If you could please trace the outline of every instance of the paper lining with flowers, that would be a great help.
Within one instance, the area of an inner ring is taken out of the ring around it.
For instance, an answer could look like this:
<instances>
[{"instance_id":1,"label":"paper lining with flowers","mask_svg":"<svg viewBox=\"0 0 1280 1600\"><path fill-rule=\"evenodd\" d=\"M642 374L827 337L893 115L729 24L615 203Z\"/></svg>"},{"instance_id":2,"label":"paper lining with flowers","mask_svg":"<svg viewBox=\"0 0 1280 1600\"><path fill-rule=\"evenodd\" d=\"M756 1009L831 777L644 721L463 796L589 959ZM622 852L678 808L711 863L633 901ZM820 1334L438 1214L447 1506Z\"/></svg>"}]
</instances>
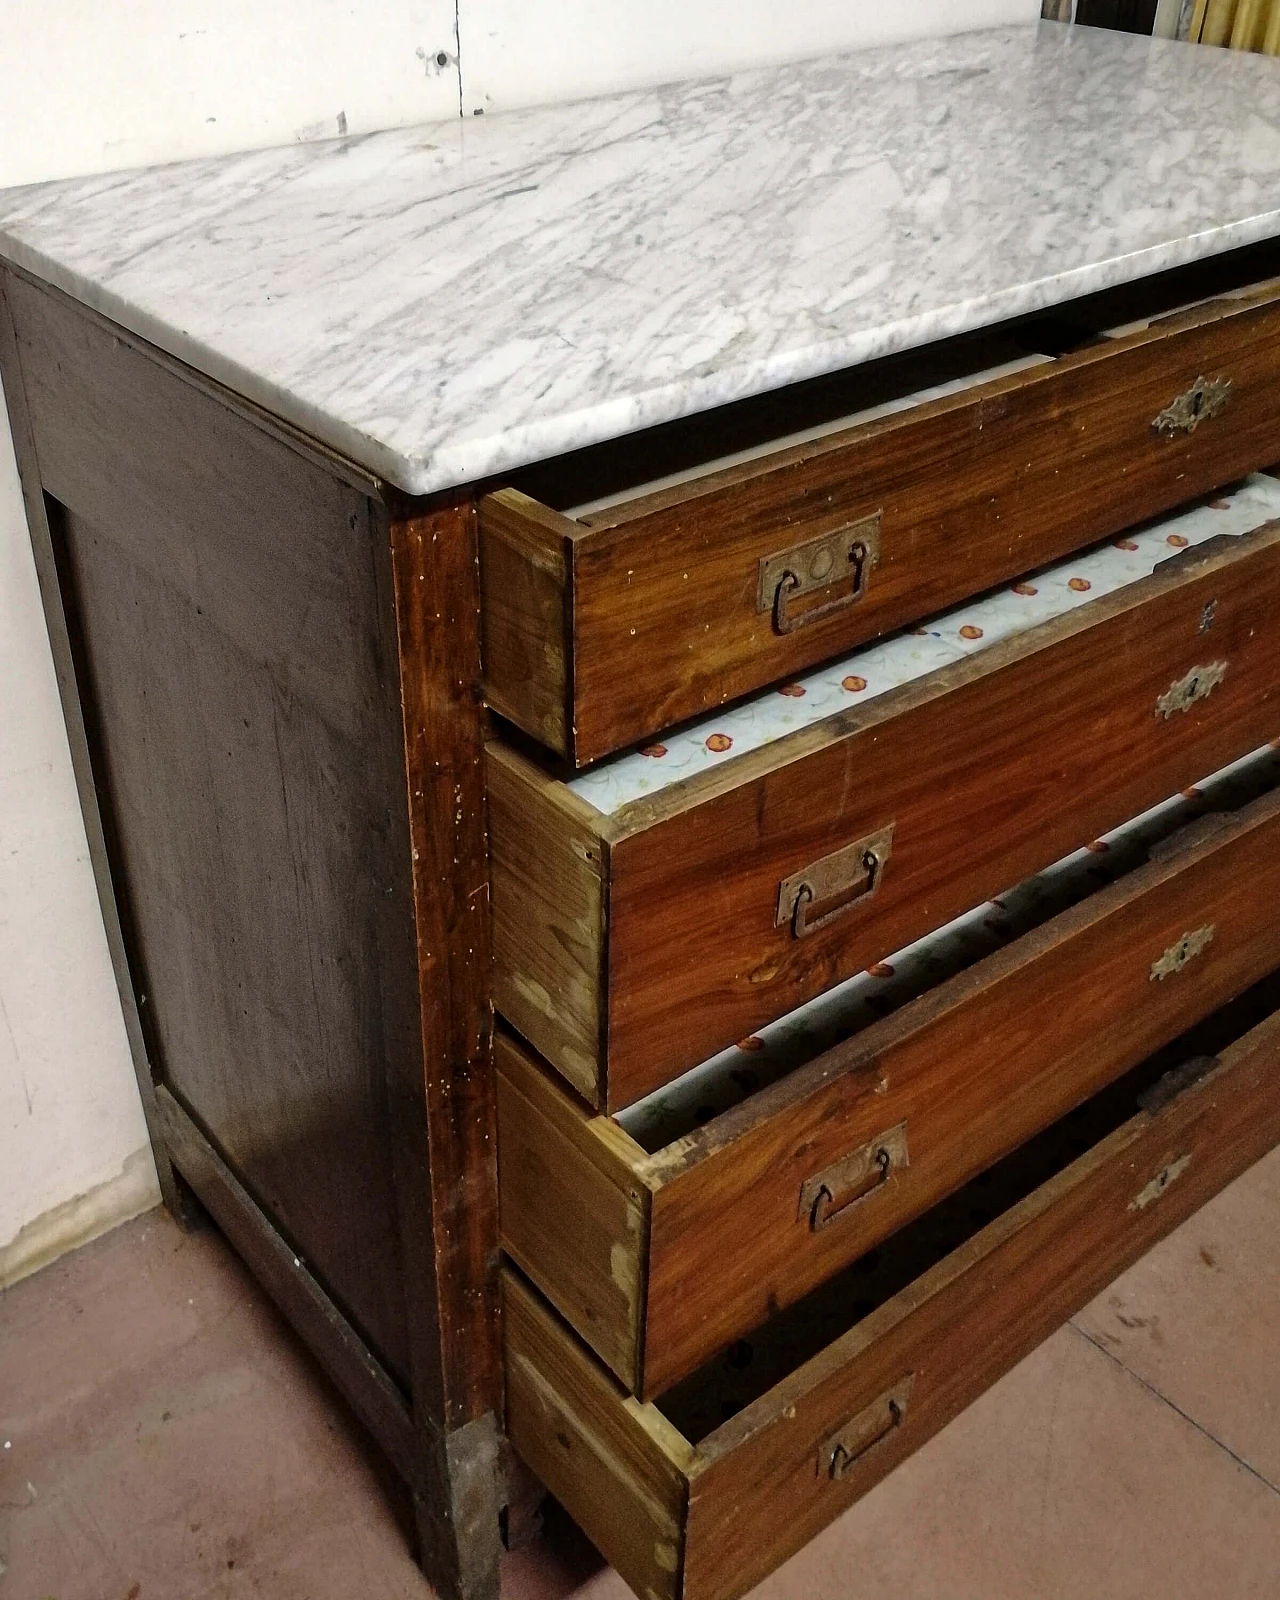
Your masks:
<instances>
[{"instance_id":1,"label":"paper lining with flowers","mask_svg":"<svg viewBox=\"0 0 1280 1600\"><path fill-rule=\"evenodd\" d=\"M618 1114L617 1121L646 1149L655 1151L960 972L1144 863L1152 846L1206 812L1237 810L1280 783L1280 749L1268 745L1163 803L851 979L683 1075L679 1080Z\"/></svg>"},{"instance_id":2,"label":"paper lining with flowers","mask_svg":"<svg viewBox=\"0 0 1280 1600\"><path fill-rule=\"evenodd\" d=\"M1220 534L1241 536L1280 516L1280 481L1256 474L1232 490L1070 558L910 630L871 645L799 679L696 722L641 749L607 761L573 779L568 787L599 811L609 816L629 803L902 685L1150 575L1160 561Z\"/></svg>"}]
</instances>

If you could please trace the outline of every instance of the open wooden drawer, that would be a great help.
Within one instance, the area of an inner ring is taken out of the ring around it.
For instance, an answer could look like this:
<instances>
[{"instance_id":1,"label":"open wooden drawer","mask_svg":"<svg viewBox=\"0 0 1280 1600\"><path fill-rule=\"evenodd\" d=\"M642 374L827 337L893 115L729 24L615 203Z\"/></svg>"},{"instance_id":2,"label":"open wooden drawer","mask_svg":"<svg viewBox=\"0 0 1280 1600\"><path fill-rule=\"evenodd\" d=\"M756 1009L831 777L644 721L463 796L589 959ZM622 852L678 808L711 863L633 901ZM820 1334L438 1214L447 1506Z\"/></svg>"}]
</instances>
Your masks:
<instances>
[{"instance_id":1,"label":"open wooden drawer","mask_svg":"<svg viewBox=\"0 0 1280 1600\"><path fill-rule=\"evenodd\" d=\"M692 1080L615 1119L593 1114L513 1037L497 1035L502 1248L634 1394L649 1398L822 1282L1275 967L1280 947L1280 753L1269 751L1117 834L1102 855L1082 854L918 946L888 968L855 981L697 1071ZM841 1041L794 1066L794 1054L834 1036Z\"/></svg>"},{"instance_id":2,"label":"open wooden drawer","mask_svg":"<svg viewBox=\"0 0 1280 1600\"><path fill-rule=\"evenodd\" d=\"M1151 576L879 695L604 813L512 748L494 742L488 760L496 1007L596 1108L622 1109L713 1054L1280 732L1280 523L1242 537L1217 539L1165 562Z\"/></svg>"},{"instance_id":3,"label":"open wooden drawer","mask_svg":"<svg viewBox=\"0 0 1280 1600\"><path fill-rule=\"evenodd\" d=\"M826 379L825 402L813 402L811 388L772 398L773 425L791 441L734 450L753 434L750 422L685 424L715 431L715 460L569 514L512 488L491 494L480 503L485 680L490 705L574 766L587 763L1156 514L1280 458L1280 284L1269 282L1090 342L1060 357L1028 365L1025 351L1056 349L1053 318L1018 325L930 353L897 358L840 381ZM1119 314L1113 294L1063 308L1084 341ZM1215 263L1201 265L1187 294L1211 292ZM1237 256L1215 268L1228 288L1241 271ZM801 424L844 406L845 417L805 429Z\"/></svg>"},{"instance_id":4,"label":"open wooden drawer","mask_svg":"<svg viewBox=\"0 0 1280 1600\"><path fill-rule=\"evenodd\" d=\"M512 1268L505 1269L506 1429L515 1448L638 1594L657 1600L731 1600L751 1587L961 1410L1162 1235L1280 1141L1280 1014L1280 986L1273 978L1070 1115L826 1286L653 1404L633 1399Z\"/></svg>"}]
</instances>

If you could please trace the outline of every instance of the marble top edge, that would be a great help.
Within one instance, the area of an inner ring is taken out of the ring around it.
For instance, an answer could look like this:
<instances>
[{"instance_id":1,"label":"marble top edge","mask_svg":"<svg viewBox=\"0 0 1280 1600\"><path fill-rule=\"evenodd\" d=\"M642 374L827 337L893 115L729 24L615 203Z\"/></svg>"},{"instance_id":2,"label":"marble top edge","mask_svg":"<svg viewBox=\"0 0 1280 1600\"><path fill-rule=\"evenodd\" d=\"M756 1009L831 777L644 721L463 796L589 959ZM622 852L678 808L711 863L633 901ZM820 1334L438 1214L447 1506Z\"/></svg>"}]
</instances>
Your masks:
<instances>
[{"instance_id":1,"label":"marble top edge","mask_svg":"<svg viewBox=\"0 0 1280 1600\"><path fill-rule=\"evenodd\" d=\"M1280 234L1280 68L1269 59L1046 23L978 32L492 118L482 130L460 121L0 192L0 254L409 493L430 494L1163 271Z\"/></svg>"}]
</instances>

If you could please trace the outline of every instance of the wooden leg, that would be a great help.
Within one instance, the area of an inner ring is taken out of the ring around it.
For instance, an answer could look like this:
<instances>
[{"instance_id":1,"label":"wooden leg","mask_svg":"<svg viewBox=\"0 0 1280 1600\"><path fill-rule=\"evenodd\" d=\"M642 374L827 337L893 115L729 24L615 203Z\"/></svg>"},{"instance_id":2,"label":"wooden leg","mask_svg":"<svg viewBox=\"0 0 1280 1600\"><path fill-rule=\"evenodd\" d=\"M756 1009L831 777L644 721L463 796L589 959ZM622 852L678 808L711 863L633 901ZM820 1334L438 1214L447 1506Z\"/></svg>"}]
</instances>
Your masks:
<instances>
[{"instance_id":1,"label":"wooden leg","mask_svg":"<svg viewBox=\"0 0 1280 1600\"><path fill-rule=\"evenodd\" d=\"M420 1079L401 1085L410 1124L425 1125L428 1160L424 1166L417 1141L398 1149L402 1212L421 1223L405 1243L406 1283L417 1298L413 1389L415 1422L424 1435L437 1430L440 1442L417 1512L423 1567L440 1593L468 1600L497 1595L499 1538L498 1413L502 1396L496 1276L497 1249L496 1118L493 1076L487 840L480 691L478 545L474 503L459 500L430 511L392 508L389 533L399 651L419 973L422 1067Z\"/></svg>"},{"instance_id":2,"label":"wooden leg","mask_svg":"<svg viewBox=\"0 0 1280 1600\"><path fill-rule=\"evenodd\" d=\"M432 1452L433 1473L424 1492L415 1495L420 1564L438 1594L465 1600L498 1600L499 1586L498 1432L493 1414L488 1414L441 1438Z\"/></svg>"},{"instance_id":3,"label":"wooden leg","mask_svg":"<svg viewBox=\"0 0 1280 1600\"><path fill-rule=\"evenodd\" d=\"M176 1167L172 1169L174 1198L165 1197L165 1205L171 1217L183 1233L193 1233L207 1226L210 1221L209 1215L193 1188Z\"/></svg>"}]
</instances>

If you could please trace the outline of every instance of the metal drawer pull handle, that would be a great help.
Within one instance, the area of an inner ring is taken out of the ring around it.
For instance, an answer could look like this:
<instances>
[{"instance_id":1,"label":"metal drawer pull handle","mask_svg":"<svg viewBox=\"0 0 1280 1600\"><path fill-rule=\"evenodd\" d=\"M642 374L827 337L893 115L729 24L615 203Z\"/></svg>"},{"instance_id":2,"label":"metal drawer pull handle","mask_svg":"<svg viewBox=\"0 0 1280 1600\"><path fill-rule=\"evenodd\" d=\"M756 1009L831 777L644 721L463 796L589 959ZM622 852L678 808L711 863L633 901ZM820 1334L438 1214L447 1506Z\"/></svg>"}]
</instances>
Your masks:
<instances>
[{"instance_id":1,"label":"metal drawer pull handle","mask_svg":"<svg viewBox=\"0 0 1280 1600\"><path fill-rule=\"evenodd\" d=\"M783 881L779 888L775 925L779 927L790 922L795 938L804 938L826 927L872 896L878 888L891 853L894 825L890 825L835 852ZM811 909L833 900L839 901L831 909L817 916L811 916Z\"/></svg>"},{"instance_id":2,"label":"metal drawer pull handle","mask_svg":"<svg viewBox=\"0 0 1280 1600\"><path fill-rule=\"evenodd\" d=\"M1169 434L1180 432L1193 433L1202 421L1210 420L1220 414L1228 403L1232 387L1231 380L1209 379L1200 375L1190 389L1176 398L1153 419L1152 426L1156 431Z\"/></svg>"},{"instance_id":3,"label":"metal drawer pull handle","mask_svg":"<svg viewBox=\"0 0 1280 1600\"><path fill-rule=\"evenodd\" d=\"M1223 682L1228 670L1228 662L1220 661L1208 665L1195 667L1181 679L1174 682L1166 692L1158 698L1156 705L1156 715L1167 721L1178 712L1188 712L1194 704L1206 698Z\"/></svg>"},{"instance_id":4,"label":"metal drawer pull handle","mask_svg":"<svg viewBox=\"0 0 1280 1600\"><path fill-rule=\"evenodd\" d=\"M772 612L774 631L783 636L851 607L865 596L870 572L878 564L880 551L880 512L783 552L760 559L757 592L757 612ZM798 611L792 609L793 602L809 594L826 589L850 577L853 583L848 592L819 605Z\"/></svg>"},{"instance_id":5,"label":"metal drawer pull handle","mask_svg":"<svg viewBox=\"0 0 1280 1600\"><path fill-rule=\"evenodd\" d=\"M893 1174L909 1166L906 1123L902 1122L803 1183L800 1191L798 1219L808 1219L810 1232L818 1232L847 1215L863 1202L882 1191Z\"/></svg>"},{"instance_id":6,"label":"metal drawer pull handle","mask_svg":"<svg viewBox=\"0 0 1280 1600\"><path fill-rule=\"evenodd\" d=\"M911 1373L872 1403L823 1444L818 1454L817 1475L820 1480L839 1482L861 1461L899 1429L904 1422L916 1375Z\"/></svg>"}]
</instances>

